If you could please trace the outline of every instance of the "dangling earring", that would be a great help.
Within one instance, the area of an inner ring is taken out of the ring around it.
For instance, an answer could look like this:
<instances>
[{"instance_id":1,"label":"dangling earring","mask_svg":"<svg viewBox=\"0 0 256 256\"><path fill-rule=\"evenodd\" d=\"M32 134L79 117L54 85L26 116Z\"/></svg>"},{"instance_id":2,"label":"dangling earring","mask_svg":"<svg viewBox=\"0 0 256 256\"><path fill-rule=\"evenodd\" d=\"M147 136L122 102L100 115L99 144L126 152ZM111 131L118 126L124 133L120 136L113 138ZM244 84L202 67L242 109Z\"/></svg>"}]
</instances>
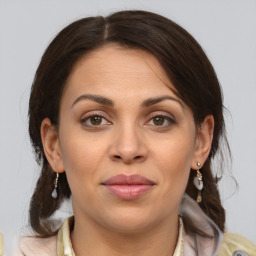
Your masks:
<instances>
[{"instance_id":1,"label":"dangling earring","mask_svg":"<svg viewBox=\"0 0 256 256\"><path fill-rule=\"evenodd\" d=\"M197 172L197 176L195 177L194 178L194 184L195 186L198 190L197 202L199 203L202 202L201 189L202 191L203 187L202 175L199 170L198 168ZM197 165L199 169L201 165L201 164L198 161Z\"/></svg>"},{"instance_id":2,"label":"dangling earring","mask_svg":"<svg viewBox=\"0 0 256 256\"><path fill-rule=\"evenodd\" d=\"M52 198L56 199L58 195L57 194L57 190L59 175L59 173L56 173L56 176L54 184L54 188L51 195L52 197Z\"/></svg>"}]
</instances>

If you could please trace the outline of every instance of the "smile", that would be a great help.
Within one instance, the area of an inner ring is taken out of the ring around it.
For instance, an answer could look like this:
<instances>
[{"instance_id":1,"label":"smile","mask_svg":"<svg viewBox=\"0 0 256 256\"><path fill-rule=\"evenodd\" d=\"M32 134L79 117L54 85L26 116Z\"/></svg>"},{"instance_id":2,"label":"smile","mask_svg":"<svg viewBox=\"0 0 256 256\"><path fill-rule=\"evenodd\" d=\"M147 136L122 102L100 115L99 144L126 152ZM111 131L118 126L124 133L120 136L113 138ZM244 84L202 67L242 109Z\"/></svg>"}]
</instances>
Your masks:
<instances>
[{"instance_id":1,"label":"smile","mask_svg":"<svg viewBox=\"0 0 256 256\"><path fill-rule=\"evenodd\" d=\"M121 199L126 200L132 200L136 199L140 197L152 189L155 184L155 183L148 179L142 176L138 175L131 175L127 176L127 175L120 174L112 177L108 179L104 182L102 184L111 194Z\"/></svg>"}]
</instances>

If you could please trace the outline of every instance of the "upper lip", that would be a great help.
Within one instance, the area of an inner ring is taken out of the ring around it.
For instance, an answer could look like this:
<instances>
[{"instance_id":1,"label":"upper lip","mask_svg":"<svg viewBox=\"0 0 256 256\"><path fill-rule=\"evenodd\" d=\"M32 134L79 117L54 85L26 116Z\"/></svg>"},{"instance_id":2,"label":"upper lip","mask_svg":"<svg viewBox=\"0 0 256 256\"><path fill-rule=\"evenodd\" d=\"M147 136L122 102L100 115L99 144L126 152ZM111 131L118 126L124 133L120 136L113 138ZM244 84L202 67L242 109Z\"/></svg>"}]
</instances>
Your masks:
<instances>
[{"instance_id":1,"label":"upper lip","mask_svg":"<svg viewBox=\"0 0 256 256\"><path fill-rule=\"evenodd\" d=\"M136 174L132 175L128 175L120 174L111 177L102 183L104 185L155 185L155 183L147 178L143 176Z\"/></svg>"}]
</instances>

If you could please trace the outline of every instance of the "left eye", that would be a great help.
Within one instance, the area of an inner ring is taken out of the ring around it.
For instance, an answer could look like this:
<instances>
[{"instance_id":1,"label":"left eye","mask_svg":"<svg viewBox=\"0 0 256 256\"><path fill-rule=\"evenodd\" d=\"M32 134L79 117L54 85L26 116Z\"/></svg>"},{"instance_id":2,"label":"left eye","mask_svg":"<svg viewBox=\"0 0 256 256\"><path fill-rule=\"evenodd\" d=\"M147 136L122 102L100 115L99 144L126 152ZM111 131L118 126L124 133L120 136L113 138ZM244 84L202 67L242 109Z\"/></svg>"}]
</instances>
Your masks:
<instances>
[{"instance_id":1,"label":"left eye","mask_svg":"<svg viewBox=\"0 0 256 256\"><path fill-rule=\"evenodd\" d=\"M159 115L154 117L149 120L148 124L155 126L166 127L170 125L170 124L174 124L175 122L172 118L165 116L164 116Z\"/></svg>"},{"instance_id":2,"label":"left eye","mask_svg":"<svg viewBox=\"0 0 256 256\"><path fill-rule=\"evenodd\" d=\"M87 126L97 126L109 124L109 123L103 116L97 115L93 115L89 116L81 120L82 123Z\"/></svg>"}]
</instances>

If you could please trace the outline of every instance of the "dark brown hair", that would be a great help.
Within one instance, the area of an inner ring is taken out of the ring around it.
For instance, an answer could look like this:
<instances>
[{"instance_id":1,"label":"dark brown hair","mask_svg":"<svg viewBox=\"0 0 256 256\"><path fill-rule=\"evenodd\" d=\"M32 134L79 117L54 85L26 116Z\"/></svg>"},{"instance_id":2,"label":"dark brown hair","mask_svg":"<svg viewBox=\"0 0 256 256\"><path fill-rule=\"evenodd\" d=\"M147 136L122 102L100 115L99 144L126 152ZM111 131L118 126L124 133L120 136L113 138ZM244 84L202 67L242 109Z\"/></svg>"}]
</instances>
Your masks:
<instances>
[{"instance_id":1,"label":"dark brown hair","mask_svg":"<svg viewBox=\"0 0 256 256\"><path fill-rule=\"evenodd\" d=\"M219 193L217 187L217 178L211 170L211 161L218 151L221 138L225 138L225 131L223 115L223 103L221 89L213 68L201 47L191 35L177 24L157 14L144 11L120 11L105 17L100 16L86 18L76 21L65 28L58 34L50 44L43 55L33 82L29 104L29 133L38 162L42 165L41 174L38 180L30 205L30 224L34 231L41 236L50 236L54 234L49 220L52 215L60 206L64 199L70 198L71 192L64 172L60 175L58 189L58 198L54 200L51 196L54 184L55 175L45 156L40 135L40 128L42 120L48 116L54 125L58 126L59 105L65 83L75 63L88 52L109 44L116 44L124 47L144 50L154 55L159 61L176 90L177 96L186 103L193 113L195 124L199 125L209 113L213 116L215 121L213 142L210 154L202 169L204 180L204 188L202 192L203 202L199 205L202 209L219 227L223 232L225 224L225 212L221 204ZM195 172L191 172L186 191L194 200L197 196L197 191L193 184L192 179Z\"/></svg>"}]
</instances>

